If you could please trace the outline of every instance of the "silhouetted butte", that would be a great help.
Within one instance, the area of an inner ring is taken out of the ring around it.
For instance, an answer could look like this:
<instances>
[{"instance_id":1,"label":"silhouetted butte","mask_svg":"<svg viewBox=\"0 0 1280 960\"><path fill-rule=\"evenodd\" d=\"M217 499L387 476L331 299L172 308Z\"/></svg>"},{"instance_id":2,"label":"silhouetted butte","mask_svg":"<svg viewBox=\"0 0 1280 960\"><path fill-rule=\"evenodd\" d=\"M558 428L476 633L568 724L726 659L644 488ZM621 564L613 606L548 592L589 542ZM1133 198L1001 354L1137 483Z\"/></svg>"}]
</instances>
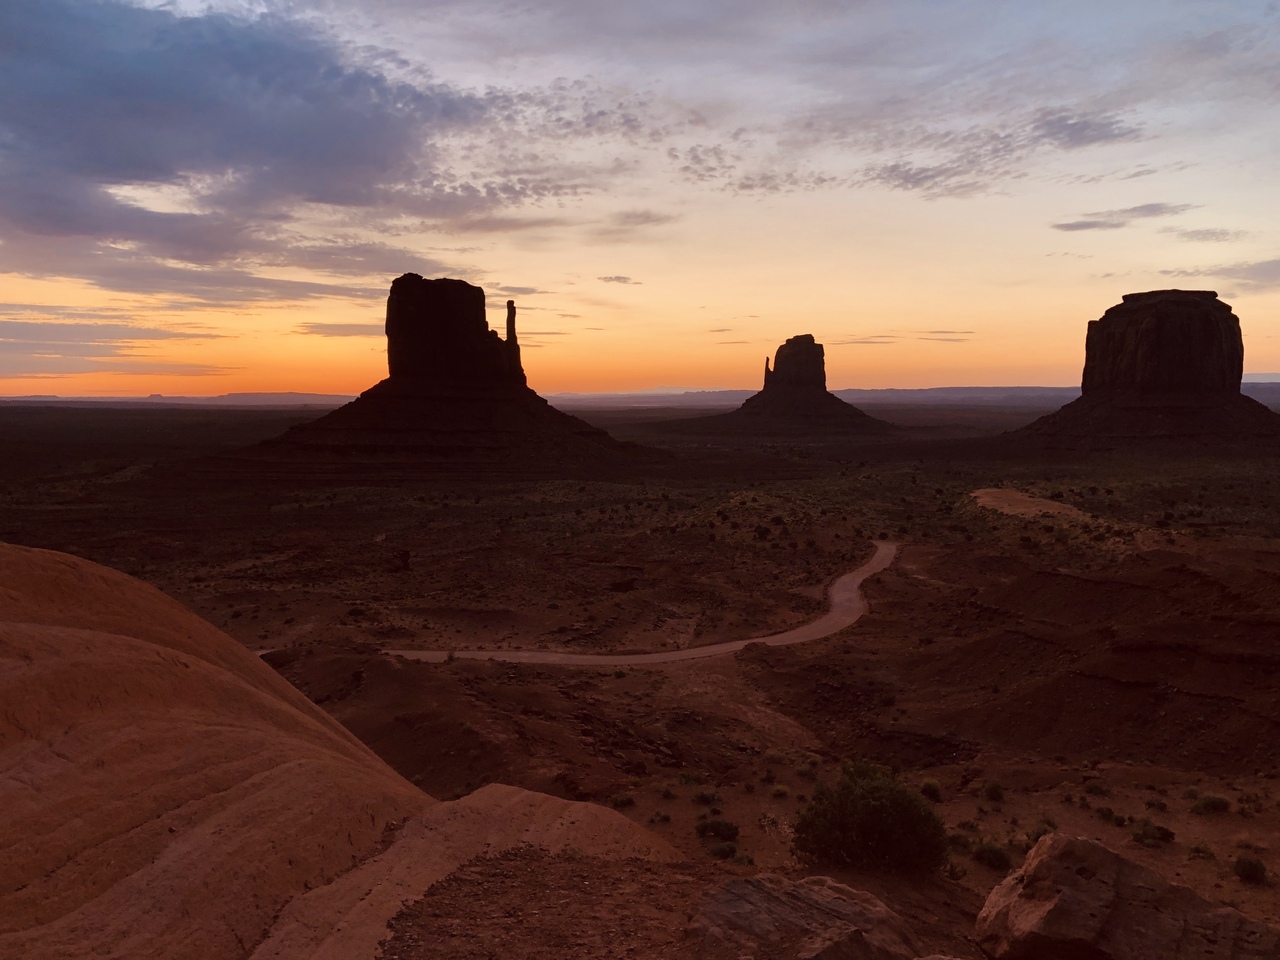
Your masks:
<instances>
[{"instance_id":1,"label":"silhouetted butte","mask_svg":"<svg viewBox=\"0 0 1280 960\"><path fill-rule=\"evenodd\" d=\"M302 459L340 464L432 466L447 474L507 472L558 475L603 466L621 466L641 455L639 448L619 442L581 420L553 408L527 385L517 337L515 301L507 301L506 339L487 326L484 289L457 279L428 279L409 272L393 281L385 310L389 376L346 405L314 422L298 426L264 446L274 460Z\"/></svg>"},{"instance_id":2,"label":"silhouetted butte","mask_svg":"<svg viewBox=\"0 0 1280 960\"><path fill-rule=\"evenodd\" d=\"M1243 367L1243 342L1238 318L1214 291L1159 290L1124 295L1122 302L1088 325L1081 397L1014 434L1073 439L1153 439L1214 441L1247 438L1280 438L1280 416L1240 392Z\"/></svg>"}]
</instances>

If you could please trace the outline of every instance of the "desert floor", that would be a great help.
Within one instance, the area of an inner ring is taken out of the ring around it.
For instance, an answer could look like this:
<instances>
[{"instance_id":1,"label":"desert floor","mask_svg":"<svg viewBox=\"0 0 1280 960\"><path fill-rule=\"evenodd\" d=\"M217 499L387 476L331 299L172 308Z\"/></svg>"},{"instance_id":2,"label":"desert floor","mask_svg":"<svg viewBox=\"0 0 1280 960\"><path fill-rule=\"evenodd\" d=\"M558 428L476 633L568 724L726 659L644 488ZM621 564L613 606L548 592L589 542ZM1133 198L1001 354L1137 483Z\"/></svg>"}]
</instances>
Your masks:
<instances>
[{"instance_id":1,"label":"desert floor","mask_svg":"<svg viewBox=\"0 0 1280 960\"><path fill-rule=\"evenodd\" d=\"M819 781L833 779L843 759L864 758L892 767L914 785L934 781L952 841L952 869L927 884L852 872L838 878L879 895L921 926L935 950L977 957L967 938L983 898L1004 874L968 856L981 843L995 843L1017 861L1037 834L1055 828L1092 838L1258 920L1280 923L1280 887L1241 884L1231 866L1243 853L1280 872L1280 454L1189 449L1172 454L1043 452L965 439L1020 425L1042 410L867 410L910 427L906 439L881 445L781 437L716 441L667 430L651 412L600 411L592 419L620 436L674 450L677 463L625 481L407 481L358 484L211 479L200 459L276 434L315 412L1 408L0 427L0 540L74 553L148 580L248 646L428 794L449 800L496 781L608 805L658 832L688 856L680 869L640 864L624 877L597 868L590 859L519 852L472 864L401 914L388 956L485 956L501 942L513 957L600 955L584 933L594 917L626 915L639 955L663 956L675 926L661 921L716 878L768 869L802 875L789 852L789 824ZM869 613L829 638L791 647L748 645L735 655L651 666L515 664L446 657L449 650L518 649L590 654L674 651L788 631L825 613L827 585L871 557L875 539L902 545L892 565L863 584ZM709 816L740 825L739 862L713 860L694 827ZM442 664L389 656L387 649L444 652ZM1173 830L1173 842L1141 841L1144 821ZM503 940L515 910L524 918L520 944ZM447 940L470 929L470 946Z\"/></svg>"}]
</instances>

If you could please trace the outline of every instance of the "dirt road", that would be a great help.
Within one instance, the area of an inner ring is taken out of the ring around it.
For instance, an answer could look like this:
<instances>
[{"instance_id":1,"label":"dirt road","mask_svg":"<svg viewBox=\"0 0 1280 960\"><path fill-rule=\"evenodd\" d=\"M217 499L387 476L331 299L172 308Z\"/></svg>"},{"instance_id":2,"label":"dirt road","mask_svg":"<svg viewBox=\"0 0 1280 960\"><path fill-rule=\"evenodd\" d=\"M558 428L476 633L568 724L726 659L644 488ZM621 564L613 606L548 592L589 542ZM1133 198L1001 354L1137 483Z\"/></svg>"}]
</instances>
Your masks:
<instances>
[{"instance_id":1,"label":"dirt road","mask_svg":"<svg viewBox=\"0 0 1280 960\"><path fill-rule=\"evenodd\" d=\"M898 543L886 541L874 541L875 551L870 559L857 569L836 579L828 590L830 609L820 618L797 628L773 635L677 650L638 654L583 654L534 650L467 650L451 651L384 650L386 653L426 662L444 662L448 657L526 663L603 667L658 664L699 659L734 653L753 642L781 647L825 638L854 623L867 611L867 605L860 588L864 580L888 567L897 555Z\"/></svg>"}]
</instances>

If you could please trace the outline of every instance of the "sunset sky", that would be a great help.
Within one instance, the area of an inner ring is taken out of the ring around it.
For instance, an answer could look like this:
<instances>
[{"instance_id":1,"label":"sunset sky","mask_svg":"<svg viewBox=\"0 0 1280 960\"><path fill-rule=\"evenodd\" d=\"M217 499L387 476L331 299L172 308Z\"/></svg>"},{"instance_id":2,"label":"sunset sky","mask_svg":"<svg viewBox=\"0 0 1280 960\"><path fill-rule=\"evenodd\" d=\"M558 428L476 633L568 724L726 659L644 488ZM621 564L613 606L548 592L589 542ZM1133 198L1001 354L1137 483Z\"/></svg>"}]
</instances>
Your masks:
<instances>
[{"instance_id":1,"label":"sunset sky","mask_svg":"<svg viewBox=\"0 0 1280 960\"><path fill-rule=\"evenodd\" d=\"M507 297L516 298L529 383L542 393L758 387L763 360L788 336L809 332L825 343L830 387L1079 383L1085 325L1130 291L1170 287L1217 290L1243 320L1247 371L1280 371L1280 3L1269 0L1110 0L1040 3L993 0L593 0L92 2L88 0L5 0L0 18L0 395L199 395L246 391L359 392L386 374L382 319L389 280L406 271L463 278L487 288L495 327Z\"/></svg>"}]
</instances>

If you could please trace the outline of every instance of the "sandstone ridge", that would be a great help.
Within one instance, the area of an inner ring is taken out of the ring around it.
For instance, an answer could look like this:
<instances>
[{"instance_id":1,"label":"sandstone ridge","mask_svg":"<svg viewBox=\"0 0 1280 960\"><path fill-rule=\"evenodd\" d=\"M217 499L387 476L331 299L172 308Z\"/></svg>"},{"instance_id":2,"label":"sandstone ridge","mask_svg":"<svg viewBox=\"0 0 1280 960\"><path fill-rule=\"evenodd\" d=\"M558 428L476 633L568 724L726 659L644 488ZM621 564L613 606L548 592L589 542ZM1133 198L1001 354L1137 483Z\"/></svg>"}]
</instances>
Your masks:
<instances>
[{"instance_id":1,"label":"sandstone ridge","mask_svg":"<svg viewBox=\"0 0 1280 960\"><path fill-rule=\"evenodd\" d=\"M145 960L372 959L389 921L405 903L475 856L529 843L549 851L573 847L606 858L672 859L666 843L612 811L496 784L452 803L440 803L403 779L244 647L157 590L115 571L63 554L0 544L0 810L0 956L38 960L110 957Z\"/></svg>"}]
</instances>

